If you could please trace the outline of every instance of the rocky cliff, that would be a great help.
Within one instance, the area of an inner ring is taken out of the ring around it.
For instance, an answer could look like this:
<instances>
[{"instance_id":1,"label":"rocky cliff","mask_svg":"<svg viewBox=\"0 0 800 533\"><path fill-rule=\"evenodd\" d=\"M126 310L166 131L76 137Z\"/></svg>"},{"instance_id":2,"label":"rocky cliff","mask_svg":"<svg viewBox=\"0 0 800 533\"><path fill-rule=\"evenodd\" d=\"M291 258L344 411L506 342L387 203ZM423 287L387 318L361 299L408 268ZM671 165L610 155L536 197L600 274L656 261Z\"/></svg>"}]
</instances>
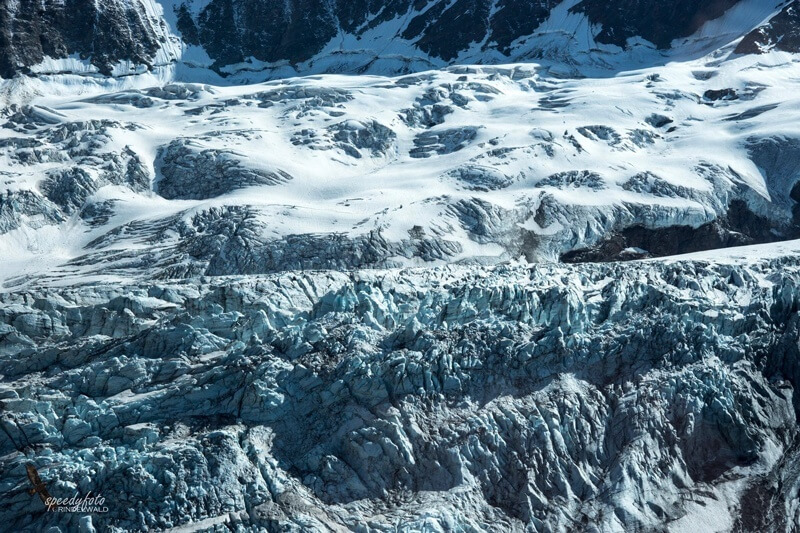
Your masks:
<instances>
[{"instance_id":1,"label":"rocky cliff","mask_svg":"<svg viewBox=\"0 0 800 533\"><path fill-rule=\"evenodd\" d=\"M604 0L393 0L388 2L329 0L209 0L110 0L102 2L83 0L24 0L0 6L0 75L72 72L125 76L176 63L210 69L222 77L261 70L267 78L301 72L398 72L425 69L455 63L504 63L533 58L554 58L561 62L608 66L609 57L634 47L640 51L610 63L636 62L642 51L655 50L652 61L673 48L693 54L711 51L708 35L700 35L693 44L684 41L710 23L721 20L714 43L718 47L736 41L779 10L781 1L715 0L665 2L661 0L627 0L610 4ZM738 50L754 52L752 36ZM778 14L773 25L779 30L788 14Z\"/></svg>"}]
</instances>

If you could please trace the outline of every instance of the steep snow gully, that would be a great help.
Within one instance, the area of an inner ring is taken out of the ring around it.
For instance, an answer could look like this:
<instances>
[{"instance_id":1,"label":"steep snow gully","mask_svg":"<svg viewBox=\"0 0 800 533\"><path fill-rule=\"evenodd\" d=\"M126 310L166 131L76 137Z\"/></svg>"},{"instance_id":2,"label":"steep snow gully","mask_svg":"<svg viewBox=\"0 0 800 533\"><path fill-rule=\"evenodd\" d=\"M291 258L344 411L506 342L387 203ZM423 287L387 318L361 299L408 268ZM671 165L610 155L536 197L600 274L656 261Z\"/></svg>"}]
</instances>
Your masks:
<instances>
[{"instance_id":1,"label":"steep snow gully","mask_svg":"<svg viewBox=\"0 0 800 533\"><path fill-rule=\"evenodd\" d=\"M15 0L0 3L0 532L268 532L789 533L800 531L800 240L800 0L284 0Z\"/></svg>"}]
</instances>

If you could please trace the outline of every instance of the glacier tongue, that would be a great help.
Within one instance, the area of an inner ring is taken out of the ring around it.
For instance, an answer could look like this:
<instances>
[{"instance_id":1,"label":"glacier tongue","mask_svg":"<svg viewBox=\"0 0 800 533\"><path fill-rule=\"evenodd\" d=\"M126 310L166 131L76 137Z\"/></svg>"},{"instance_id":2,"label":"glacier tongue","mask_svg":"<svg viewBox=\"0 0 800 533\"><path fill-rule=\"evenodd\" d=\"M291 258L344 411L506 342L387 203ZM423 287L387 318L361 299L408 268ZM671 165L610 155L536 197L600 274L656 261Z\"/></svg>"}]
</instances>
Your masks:
<instances>
[{"instance_id":1,"label":"glacier tongue","mask_svg":"<svg viewBox=\"0 0 800 533\"><path fill-rule=\"evenodd\" d=\"M51 526L64 530L157 530L192 524L198 529L360 531L630 531L666 527L678 531L703 523L721 529L789 531L800 518L795 496L798 490L797 407L800 262L794 255L738 259L703 259L607 264L432 268L343 273L324 271L123 285L91 285L23 290L0 294L0 473L0 520L13 531ZM54 497L90 492L105 496L108 513L91 515L48 513L27 492L25 464L34 463Z\"/></svg>"}]
</instances>

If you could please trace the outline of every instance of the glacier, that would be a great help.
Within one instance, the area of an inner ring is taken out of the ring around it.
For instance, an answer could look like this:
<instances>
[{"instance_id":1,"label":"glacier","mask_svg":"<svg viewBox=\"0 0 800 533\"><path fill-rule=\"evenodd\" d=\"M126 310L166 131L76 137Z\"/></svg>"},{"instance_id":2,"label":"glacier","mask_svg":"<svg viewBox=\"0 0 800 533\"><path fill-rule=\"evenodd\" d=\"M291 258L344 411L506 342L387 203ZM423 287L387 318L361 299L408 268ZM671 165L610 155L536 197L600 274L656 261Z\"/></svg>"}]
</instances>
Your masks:
<instances>
[{"instance_id":1,"label":"glacier","mask_svg":"<svg viewBox=\"0 0 800 533\"><path fill-rule=\"evenodd\" d=\"M800 529L800 399L800 265L799 0L616 0L390 0L17 0L0 4L0 530L39 532L532 532L787 533ZM56 498L99 496L100 510L48 511L46 493Z\"/></svg>"},{"instance_id":2,"label":"glacier","mask_svg":"<svg viewBox=\"0 0 800 533\"><path fill-rule=\"evenodd\" d=\"M796 164L800 157L796 98L786 94L796 83L794 55L776 51L766 55L730 56L721 64L713 57L649 68L607 78L560 78L547 65L461 66L397 77L327 75L229 87L179 82L114 92L56 92L4 108L0 139L5 194L0 199L0 230L6 261L0 276L9 287L77 278L189 278L200 275L262 274L294 269L360 269L464 263L479 264L551 261L581 262L644 258L791 239L800 236Z\"/></svg>"},{"instance_id":3,"label":"glacier","mask_svg":"<svg viewBox=\"0 0 800 533\"><path fill-rule=\"evenodd\" d=\"M706 523L716 531L790 531L800 518L797 438L798 320L800 269L797 241L776 249L734 249L725 260L709 253L684 259L605 264L413 268L401 270L289 272L264 276L208 277L196 282L119 283L31 289L0 294L2 378L0 517L12 530L56 528L85 531L165 530L189 522L202 531L516 531L686 531ZM110 512L84 516L44 512L22 482L26 462L35 460L52 493L102 493Z\"/></svg>"}]
</instances>

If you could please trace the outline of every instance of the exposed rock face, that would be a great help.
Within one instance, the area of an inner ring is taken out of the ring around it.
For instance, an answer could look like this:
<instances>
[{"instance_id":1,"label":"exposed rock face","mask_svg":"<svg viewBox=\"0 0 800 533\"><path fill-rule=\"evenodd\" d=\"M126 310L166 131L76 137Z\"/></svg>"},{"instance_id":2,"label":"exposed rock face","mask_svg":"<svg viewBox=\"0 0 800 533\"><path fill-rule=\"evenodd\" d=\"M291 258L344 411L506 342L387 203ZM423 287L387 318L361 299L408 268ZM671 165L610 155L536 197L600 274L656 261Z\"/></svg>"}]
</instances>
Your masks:
<instances>
[{"instance_id":1,"label":"exposed rock face","mask_svg":"<svg viewBox=\"0 0 800 533\"><path fill-rule=\"evenodd\" d=\"M396 20L401 25L396 34L382 37L385 42L403 39L429 56L450 62L474 45L508 55L514 42L531 35L562 1L558 0L499 0L470 0L421 2L409 0L395 0L380 3L369 0L326 2L315 0L294 0L280 4L263 0L213 0L195 13L188 2L179 8L179 28L187 42L202 46L219 65L238 63L250 57L269 62L284 60L301 62L312 58L341 31L360 38L382 23ZM658 0L638 0L615 3L611 8L604 1L584 0L572 8L574 12L586 14L592 23L603 26L597 38L601 42L625 46L627 38L639 36L652 42L660 48L668 48L673 39L691 35L705 22L719 17L739 0L684 0L667 4Z\"/></svg>"},{"instance_id":2,"label":"exposed rock face","mask_svg":"<svg viewBox=\"0 0 800 533\"><path fill-rule=\"evenodd\" d=\"M8 78L42 62L47 57L59 59L74 55L88 61L104 75L122 75L178 58L165 50L179 49L172 38L201 47L211 60L210 68L223 75L249 62L296 65L310 60L336 43L337 37L348 36L347 43L339 45L338 53L373 53L377 57L390 48L400 50L405 63L452 63L465 54L492 62L510 56L558 10L566 10L561 0L432 0L392 0L384 3L373 0L288 0L284 2L257 0L163 1L159 5L143 0L94 2L89 0L46 1L23 0L5 4L0 12L0 76ZM704 22L720 17L739 0L683 0L667 3L660 0L630 0L609 5L606 1L583 0L570 8L570 12L586 15L599 42L625 46L628 39L636 36L666 50L674 39L692 35ZM786 24L778 17L773 30L763 32L774 43ZM548 54L548 44L524 53ZM565 16L562 12L555 17L556 24ZM174 21L175 28L168 28L166 20ZM575 31L568 23L563 32ZM119 62L130 62L116 70ZM790 9L784 18L793 16Z\"/></svg>"},{"instance_id":3,"label":"exposed rock face","mask_svg":"<svg viewBox=\"0 0 800 533\"><path fill-rule=\"evenodd\" d=\"M668 2L656 0L624 0L611 3L604 0L582 0L571 10L586 14L592 22L602 25L602 31L595 37L598 41L624 47L629 38L639 36L653 43L658 47L664 49L669 48L674 39L688 36L696 31L706 22L717 18L730 8L737 4L740 0L715 0L711 1L679 0Z\"/></svg>"},{"instance_id":4,"label":"exposed rock face","mask_svg":"<svg viewBox=\"0 0 800 533\"><path fill-rule=\"evenodd\" d=\"M777 14L766 23L745 36L736 48L736 53L747 54L762 54L774 49L789 52L800 52L800 2L795 0L789 3Z\"/></svg>"},{"instance_id":5,"label":"exposed rock face","mask_svg":"<svg viewBox=\"0 0 800 533\"><path fill-rule=\"evenodd\" d=\"M605 238L592 247L573 250L562 255L561 260L567 262L597 262L639 259L646 257L660 257L713 249L733 247L800 237L800 227L795 225L780 233L771 228L766 220L750 211L744 202L736 200L730 206L726 216L696 228L689 226L675 226L664 228L649 228L639 225L630 226L618 233Z\"/></svg>"},{"instance_id":6,"label":"exposed rock face","mask_svg":"<svg viewBox=\"0 0 800 533\"><path fill-rule=\"evenodd\" d=\"M145 531L187 524L227 524L247 530L334 530L368 523L373 530L443 530L456 525L478 531L560 530L583 523L607 531L649 530L665 523L694 524L713 519L722 529L788 531L797 520L797 408L800 266L794 257L736 265L711 265L705 262L619 264L600 266L428 270L345 274L332 272L183 284L113 285L2 294L0 309L0 355L4 376L0 388L0 519L12 530L57 526L66 532L87 521L97 530ZM92 515L48 513L27 491L25 464L32 461L53 495L103 494L110 512Z\"/></svg>"},{"instance_id":7,"label":"exposed rock face","mask_svg":"<svg viewBox=\"0 0 800 533\"><path fill-rule=\"evenodd\" d=\"M531 33L560 1L554 0L531 2L515 0L501 0L495 7L490 0L461 0L454 2L439 0L428 4L410 0L393 0L389 2L376 2L371 0L324 2L317 0L293 0L282 4L265 0L212 0L198 12L193 12L189 2L178 7L178 28L187 42L202 46L219 65L238 63L249 57L270 62L285 60L296 63L311 59L341 31L361 37L378 25L397 19L402 22L398 34L382 37L386 43L400 38L414 44L423 52L446 61L453 60L473 43L484 43L506 53L513 41Z\"/></svg>"},{"instance_id":8,"label":"exposed rock face","mask_svg":"<svg viewBox=\"0 0 800 533\"><path fill-rule=\"evenodd\" d=\"M321 0L291 0L287 2L273 2L261 0L212 0L193 18L185 3L178 10L179 19L178 27L188 43L201 45L220 66L241 62L248 57L254 57L259 60L272 62L284 60L299 62L309 59L336 35L337 23L335 15L335 4ZM362 17L368 14L361 12Z\"/></svg>"},{"instance_id":9,"label":"exposed rock face","mask_svg":"<svg viewBox=\"0 0 800 533\"><path fill-rule=\"evenodd\" d=\"M87 59L103 74L110 75L115 64L121 61L128 61L148 65L152 63L163 39L166 23L148 16L141 0L104 0L100 2L92 0L17 0L0 4L0 77L8 78L42 61L46 57L63 58L75 53L82 59Z\"/></svg>"},{"instance_id":10,"label":"exposed rock face","mask_svg":"<svg viewBox=\"0 0 800 533\"><path fill-rule=\"evenodd\" d=\"M527 2L515 0L505 0L495 3L484 0L469 0L453 3L440 0L434 3L432 7L410 20L402 35L406 39L415 42L418 47L431 55L448 61L454 59L472 43L485 43L484 47L494 46L501 52L508 53L511 43L519 38L530 34L548 17L552 8L559 4L560 0L543 0L535 2Z\"/></svg>"}]
</instances>

